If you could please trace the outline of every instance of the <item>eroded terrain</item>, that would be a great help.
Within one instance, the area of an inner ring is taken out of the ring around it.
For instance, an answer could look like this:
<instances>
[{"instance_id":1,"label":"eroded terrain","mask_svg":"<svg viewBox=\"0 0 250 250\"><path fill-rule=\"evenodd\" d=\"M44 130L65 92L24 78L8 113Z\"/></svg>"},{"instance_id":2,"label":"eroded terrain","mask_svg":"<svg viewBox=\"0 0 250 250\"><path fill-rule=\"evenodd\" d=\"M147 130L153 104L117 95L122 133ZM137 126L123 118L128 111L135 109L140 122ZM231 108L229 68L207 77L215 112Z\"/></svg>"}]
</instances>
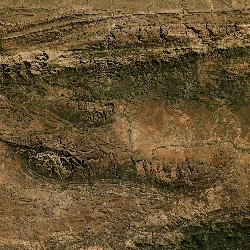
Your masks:
<instances>
[{"instance_id":1,"label":"eroded terrain","mask_svg":"<svg viewBox=\"0 0 250 250\"><path fill-rule=\"evenodd\" d=\"M249 199L250 189L250 135L249 131L250 113L249 99L250 95L249 8L247 1L212 1L191 3L187 1L156 1L128 5L127 1L79 2L73 0L69 6L50 1L39 2L17 1L8 6L3 0L0 16L1 33L0 102L0 175L1 197L0 216L1 220L0 249L202 249L250 249Z\"/></svg>"}]
</instances>

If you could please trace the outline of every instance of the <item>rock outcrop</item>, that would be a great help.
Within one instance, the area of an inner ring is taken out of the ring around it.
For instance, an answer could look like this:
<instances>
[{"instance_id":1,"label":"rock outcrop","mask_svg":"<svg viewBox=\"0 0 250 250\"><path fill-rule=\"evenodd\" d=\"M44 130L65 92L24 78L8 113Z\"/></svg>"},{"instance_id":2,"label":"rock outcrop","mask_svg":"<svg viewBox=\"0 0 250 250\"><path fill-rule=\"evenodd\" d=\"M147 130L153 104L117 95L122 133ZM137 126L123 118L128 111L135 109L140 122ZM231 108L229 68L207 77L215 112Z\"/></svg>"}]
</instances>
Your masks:
<instances>
[{"instance_id":1,"label":"rock outcrop","mask_svg":"<svg viewBox=\"0 0 250 250\"><path fill-rule=\"evenodd\" d=\"M250 135L249 131L250 117L250 8L248 1L121 1L70 1L13 1L1 2L0 23L0 92L0 155L1 221L0 246L4 249L247 249L250 245L250 199Z\"/></svg>"}]
</instances>

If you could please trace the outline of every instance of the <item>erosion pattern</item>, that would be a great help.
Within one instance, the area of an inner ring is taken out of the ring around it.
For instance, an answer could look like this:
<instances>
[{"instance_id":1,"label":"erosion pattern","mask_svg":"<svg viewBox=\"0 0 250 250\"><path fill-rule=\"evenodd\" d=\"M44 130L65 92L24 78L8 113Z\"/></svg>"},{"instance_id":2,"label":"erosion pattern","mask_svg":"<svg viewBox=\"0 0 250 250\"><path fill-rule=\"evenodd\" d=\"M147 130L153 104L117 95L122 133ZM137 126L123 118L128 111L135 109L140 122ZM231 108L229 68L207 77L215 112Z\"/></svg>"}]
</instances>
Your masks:
<instances>
[{"instance_id":1,"label":"erosion pattern","mask_svg":"<svg viewBox=\"0 0 250 250\"><path fill-rule=\"evenodd\" d=\"M121 0L113 1L85 1L13 0L0 2L0 118L0 205L0 249L115 249L250 249L250 241L250 48L250 1L231 0L183 1L168 0L142 1Z\"/></svg>"}]
</instances>

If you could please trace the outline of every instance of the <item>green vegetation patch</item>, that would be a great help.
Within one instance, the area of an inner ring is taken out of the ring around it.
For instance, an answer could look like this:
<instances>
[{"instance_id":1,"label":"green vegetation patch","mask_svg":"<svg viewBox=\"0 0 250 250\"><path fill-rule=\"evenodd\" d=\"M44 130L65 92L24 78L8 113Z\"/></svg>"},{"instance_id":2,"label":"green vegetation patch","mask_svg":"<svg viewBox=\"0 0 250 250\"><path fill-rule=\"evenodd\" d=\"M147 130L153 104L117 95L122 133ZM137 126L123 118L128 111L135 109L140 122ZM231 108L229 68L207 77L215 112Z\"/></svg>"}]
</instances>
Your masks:
<instances>
[{"instance_id":1,"label":"green vegetation patch","mask_svg":"<svg viewBox=\"0 0 250 250\"><path fill-rule=\"evenodd\" d=\"M203 224L199 226L193 226L186 229L184 233L187 235L187 238L180 243L180 248L184 250L190 249L195 250L195 249L200 250L241 250L245 250L250 248L250 224L248 219L248 223L242 225L235 222L229 223L211 223Z\"/></svg>"}]
</instances>

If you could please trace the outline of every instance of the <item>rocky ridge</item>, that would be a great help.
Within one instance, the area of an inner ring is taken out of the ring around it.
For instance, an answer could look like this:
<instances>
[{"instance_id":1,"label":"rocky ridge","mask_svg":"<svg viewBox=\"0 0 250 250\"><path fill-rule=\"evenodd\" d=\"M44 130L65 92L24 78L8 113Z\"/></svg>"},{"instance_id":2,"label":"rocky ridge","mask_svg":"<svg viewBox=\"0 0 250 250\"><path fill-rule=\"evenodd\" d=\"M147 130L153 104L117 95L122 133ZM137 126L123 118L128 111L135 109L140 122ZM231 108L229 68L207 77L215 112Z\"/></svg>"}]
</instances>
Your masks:
<instances>
[{"instance_id":1,"label":"rocky ridge","mask_svg":"<svg viewBox=\"0 0 250 250\"><path fill-rule=\"evenodd\" d=\"M159 0L125 10L115 4L99 7L98 2L74 8L75 1L69 8L49 7L50 2L43 3L45 8L29 8L25 7L3 8L1 14L1 79L0 112L1 173L0 178L3 211L1 217L3 221L0 244L3 249L214 249L247 249L249 245L249 161L249 95L250 91L249 52L249 11L247 3L242 1L239 8L234 0L227 8L217 9L211 6L219 6L215 0L208 10L182 0L181 8L167 11L162 7L156 10Z\"/></svg>"}]
</instances>

